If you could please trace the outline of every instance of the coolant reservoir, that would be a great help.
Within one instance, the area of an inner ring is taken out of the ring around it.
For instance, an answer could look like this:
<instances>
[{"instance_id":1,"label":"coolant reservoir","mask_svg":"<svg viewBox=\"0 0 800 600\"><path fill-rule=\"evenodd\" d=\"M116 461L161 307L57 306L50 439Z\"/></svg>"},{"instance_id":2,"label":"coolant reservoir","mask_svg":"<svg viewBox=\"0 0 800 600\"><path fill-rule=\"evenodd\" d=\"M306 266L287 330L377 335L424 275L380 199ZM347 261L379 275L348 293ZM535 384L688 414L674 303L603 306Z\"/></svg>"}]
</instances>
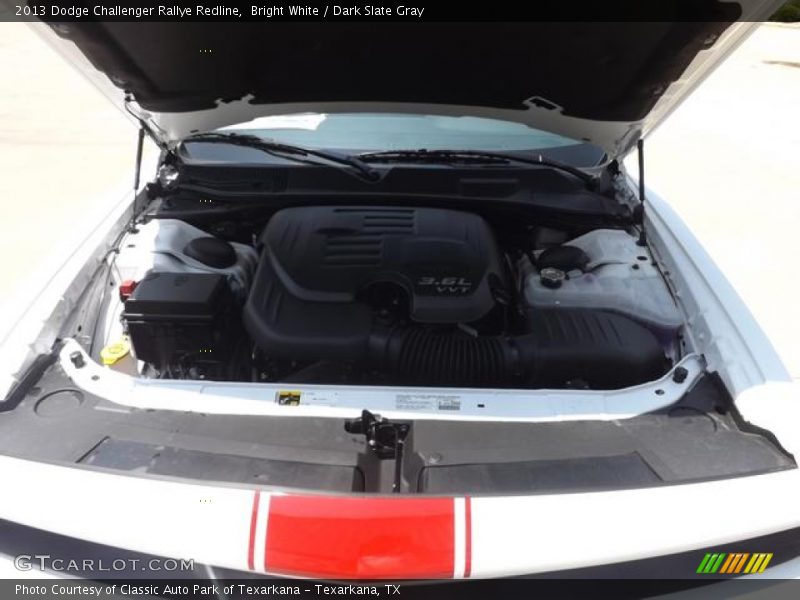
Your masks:
<instances>
[{"instance_id":1,"label":"coolant reservoir","mask_svg":"<svg viewBox=\"0 0 800 600\"><path fill-rule=\"evenodd\" d=\"M224 242L183 221L171 219L154 219L145 224L138 225L137 230L126 237L115 260L115 266L120 280L140 281L147 271L198 273L217 273L226 277L234 294L244 301L258 261L258 255L255 249L244 244ZM228 259L223 251L227 248L230 255ZM207 258L197 254L205 251Z\"/></svg>"},{"instance_id":2,"label":"coolant reservoir","mask_svg":"<svg viewBox=\"0 0 800 600\"><path fill-rule=\"evenodd\" d=\"M589 261L582 271L577 269L569 271L557 285L553 284L551 269L543 269L542 273L535 269L526 275L524 288L525 300L530 306L542 308L560 307L567 308L590 308L606 310L627 316L663 333L674 333L682 324L682 319L671 294L659 271L653 266L647 250L637 245L636 240L623 230L594 230L564 245L580 248L588 255Z\"/></svg>"}]
</instances>

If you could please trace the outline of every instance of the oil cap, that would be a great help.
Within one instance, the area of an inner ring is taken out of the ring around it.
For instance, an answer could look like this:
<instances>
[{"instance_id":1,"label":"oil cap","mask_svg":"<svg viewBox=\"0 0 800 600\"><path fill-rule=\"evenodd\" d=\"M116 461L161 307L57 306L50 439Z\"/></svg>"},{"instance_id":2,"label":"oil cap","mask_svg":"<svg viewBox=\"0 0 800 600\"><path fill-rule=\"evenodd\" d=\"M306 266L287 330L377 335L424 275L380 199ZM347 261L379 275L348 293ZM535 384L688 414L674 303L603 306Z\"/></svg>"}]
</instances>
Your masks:
<instances>
[{"instance_id":1,"label":"oil cap","mask_svg":"<svg viewBox=\"0 0 800 600\"><path fill-rule=\"evenodd\" d=\"M543 286L551 289L555 289L560 287L566 278L565 272L560 269L552 268L544 268L539 272L541 282Z\"/></svg>"}]
</instances>

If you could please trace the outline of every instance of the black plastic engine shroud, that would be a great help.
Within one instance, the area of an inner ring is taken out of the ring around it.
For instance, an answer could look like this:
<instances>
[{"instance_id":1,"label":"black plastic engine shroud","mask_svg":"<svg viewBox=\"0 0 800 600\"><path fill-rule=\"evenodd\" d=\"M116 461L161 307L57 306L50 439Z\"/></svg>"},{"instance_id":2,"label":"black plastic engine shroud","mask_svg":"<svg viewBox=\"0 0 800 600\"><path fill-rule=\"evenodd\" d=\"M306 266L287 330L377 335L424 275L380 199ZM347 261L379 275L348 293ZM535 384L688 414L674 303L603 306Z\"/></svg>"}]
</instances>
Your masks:
<instances>
[{"instance_id":1,"label":"black plastic engine shroud","mask_svg":"<svg viewBox=\"0 0 800 600\"><path fill-rule=\"evenodd\" d=\"M484 220L475 214L443 209L406 207L312 206L283 209L273 216L262 235L263 252L250 294L243 313L245 326L255 341L273 357L299 360L335 357L339 360L363 360L369 352L369 337L374 327L374 309L357 299L359 293L374 284L395 284L407 294L411 320L421 323L450 324L478 320L495 306L491 286L504 281L501 259L491 230Z\"/></svg>"},{"instance_id":2,"label":"black plastic engine shroud","mask_svg":"<svg viewBox=\"0 0 800 600\"><path fill-rule=\"evenodd\" d=\"M491 310L494 304L491 285L503 285L502 265L492 231L483 219L474 214L446 209L394 207L335 207L317 206L283 209L271 219L262 237L265 248L263 259L269 261L281 284L290 295L303 301L348 304L353 303L358 293L375 283L393 283L405 290L409 300L411 321L442 324L476 321Z\"/></svg>"},{"instance_id":3,"label":"black plastic engine shroud","mask_svg":"<svg viewBox=\"0 0 800 600\"><path fill-rule=\"evenodd\" d=\"M262 236L263 254L242 316L246 329L258 346L271 358L305 361L359 362L402 384L491 386L496 385L530 385L559 387L575 381L595 389L612 389L649 381L663 374L668 364L658 339L647 329L625 317L591 309L577 310L556 309L529 311L525 331L476 336L454 327L437 327L478 320L495 306L493 286L505 286L500 253L489 226L478 215L450 210L424 208L300 207L282 210L272 218ZM371 285L392 282L408 293L410 319L384 320L358 293Z\"/></svg>"}]
</instances>

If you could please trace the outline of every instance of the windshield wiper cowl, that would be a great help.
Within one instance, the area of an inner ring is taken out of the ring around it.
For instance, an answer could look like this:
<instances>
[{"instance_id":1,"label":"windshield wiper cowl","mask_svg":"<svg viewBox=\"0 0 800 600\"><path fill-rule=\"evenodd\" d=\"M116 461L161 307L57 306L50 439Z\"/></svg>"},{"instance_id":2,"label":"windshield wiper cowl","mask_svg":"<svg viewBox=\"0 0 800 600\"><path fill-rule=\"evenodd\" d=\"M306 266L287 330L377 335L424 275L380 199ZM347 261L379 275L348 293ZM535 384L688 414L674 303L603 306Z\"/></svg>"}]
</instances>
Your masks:
<instances>
[{"instance_id":1,"label":"windshield wiper cowl","mask_svg":"<svg viewBox=\"0 0 800 600\"><path fill-rule=\"evenodd\" d=\"M593 189L597 184L598 178L576 167L545 157L540 154L532 158L502 152L471 150L455 150L445 149L441 150L413 149L411 150L396 150L364 153L357 155L358 159L368 163L375 162L416 162L454 164L452 163L482 164L486 165L514 163L554 168L570 174L584 182L588 188Z\"/></svg>"},{"instance_id":2,"label":"windshield wiper cowl","mask_svg":"<svg viewBox=\"0 0 800 600\"><path fill-rule=\"evenodd\" d=\"M196 134L184 139L184 143L190 142L228 144L256 149L271 155L287 158L307 163L306 157L320 158L339 165L352 167L360 176L369 181L376 181L380 179L380 172L369 165L358 157L326 150L288 144L248 134L211 132L207 133ZM314 160L314 164L321 164Z\"/></svg>"}]
</instances>

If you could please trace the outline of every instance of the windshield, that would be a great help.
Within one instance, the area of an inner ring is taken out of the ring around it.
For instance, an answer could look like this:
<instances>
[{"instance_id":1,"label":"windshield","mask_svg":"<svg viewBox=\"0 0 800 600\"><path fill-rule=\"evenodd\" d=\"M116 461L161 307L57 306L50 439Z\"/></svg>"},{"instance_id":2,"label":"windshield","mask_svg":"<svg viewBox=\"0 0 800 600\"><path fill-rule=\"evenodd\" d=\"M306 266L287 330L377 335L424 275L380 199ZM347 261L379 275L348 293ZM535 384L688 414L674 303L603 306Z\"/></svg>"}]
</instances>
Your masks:
<instances>
[{"instance_id":1,"label":"windshield","mask_svg":"<svg viewBox=\"0 0 800 600\"><path fill-rule=\"evenodd\" d=\"M555 150L577 145L590 146L585 143L536 129L520 123L484 118L384 113L348 113L326 114L309 113L302 114L264 117L218 130L224 132L246 133L290 144L319 148L344 150L352 153L358 152L410 149L436 149L499 151L538 151Z\"/></svg>"}]
</instances>

